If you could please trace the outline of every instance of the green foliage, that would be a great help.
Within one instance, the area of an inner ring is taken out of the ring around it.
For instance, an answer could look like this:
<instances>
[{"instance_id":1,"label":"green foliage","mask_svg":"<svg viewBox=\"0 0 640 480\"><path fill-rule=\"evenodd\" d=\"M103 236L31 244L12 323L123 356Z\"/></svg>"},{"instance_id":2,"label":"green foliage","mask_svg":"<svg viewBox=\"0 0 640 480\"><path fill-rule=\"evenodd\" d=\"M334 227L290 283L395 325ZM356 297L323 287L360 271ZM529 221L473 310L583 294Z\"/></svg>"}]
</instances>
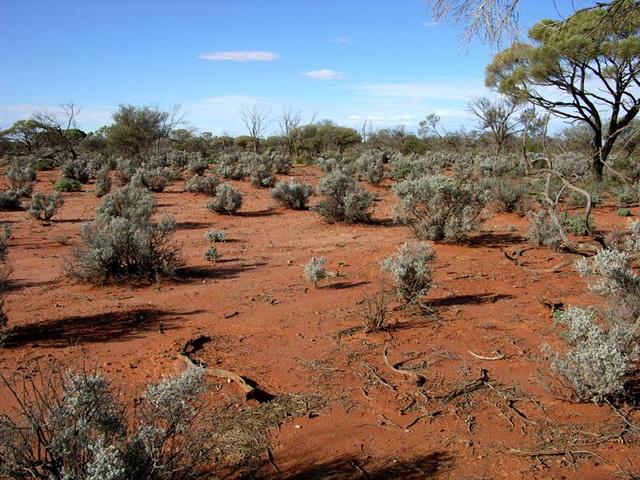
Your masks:
<instances>
[{"instance_id":1,"label":"green foliage","mask_svg":"<svg viewBox=\"0 0 640 480\"><path fill-rule=\"evenodd\" d=\"M216 246L214 245L210 245L203 255L204 258L208 261L212 263L214 263L221 258L221 256L218 251Z\"/></svg>"},{"instance_id":2,"label":"green foliage","mask_svg":"<svg viewBox=\"0 0 640 480\"><path fill-rule=\"evenodd\" d=\"M216 189L220 184L220 180L214 176L209 176L193 175L185 184L185 190L189 192L196 193L203 193L210 196L214 196Z\"/></svg>"},{"instance_id":3,"label":"green foliage","mask_svg":"<svg viewBox=\"0 0 640 480\"><path fill-rule=\"evenodd\" d=\"M309 262L305 264L304 269L305 277L317 287L320 281L326 278L328 274L326 270L326 259L323 257L312 257Z\"/></svg>"},{"instance_id":4,"label":"green foliage","mask_svg":"<svg viewBox=\"0 0 640 480\"><path fill-rule=\"evenodd\" d=\"M140 157L147 152L160 140L169 136L175 122L175 112L162 111L157 108L148 106L138 107L131 105L120 105L118 110L113 114L113 123L106 130L107 143L111 151L117 154L129 156Z\"/></svg>"},{"instance_id":5,"label":"green foliage","mask_svg":"<svg viewBox=\"0 0 640 480\"><path fill-rule=\"evenodd\" d=\"M627 208L623 208L618 208L616 211L617 215L624 217L628 217L632 216L632 212Z\"/></svg>"},{"instance_id":6,"label":"green foliage","mask_svg":"<svg viewBox=\"0 0 640 480\"><path fill-rule=\"evenodd\" d=\"M368 182L374 185L380 184L384 178L384 163L385 155L381 152L371 151L367 151L359 156L355 163L355 169L359 178Z\"/></svg>"},{"instance_id":7,"label":"green foliage","mask_svg":"<svg viewBox=\"0 0 640 480\"><path fill-rule=\"evenodd\" d=\"M97 197L102 197L110 192L112 187L112 183L111 179L109 175L109 169L103 168L97 173L94 192Z\"/></svg>"},{"instance_id":8,"label":"green foliage","mask_svg":"<svg viewBox=\"0 0 640 480\"><path fill-rule=\"evenodd\" d=\"M578 215L566 217L564 221L565 228L571 233L575 235L584 236L595 230L596 226L592 218L589 218L589 225L587 226L585 222L584 217Z\"/></svg>"},{"instance_id":9,"label":"green foliage","mask_svg":"<svg viewBox=\"0 0 640 480\"><path fill-rule=\"evenodd\" d=\"M76 192L82 190L82 183L77 180L65 177L61 177L54 185L54 190L61 192Z\"/></svg>"},{"instance_id":10,"label":"green foliage","mask_svg":"<svg viewBox=\"0 0 640 480\"><path fill-rule=\"evenodd\" d=\"M74 159L69 159L63 163L60 176L69 179L75 180L81 183L87 183L91 177L90 172L89 163L86 159L76 158Z\"/></svg>"}]
</instances>

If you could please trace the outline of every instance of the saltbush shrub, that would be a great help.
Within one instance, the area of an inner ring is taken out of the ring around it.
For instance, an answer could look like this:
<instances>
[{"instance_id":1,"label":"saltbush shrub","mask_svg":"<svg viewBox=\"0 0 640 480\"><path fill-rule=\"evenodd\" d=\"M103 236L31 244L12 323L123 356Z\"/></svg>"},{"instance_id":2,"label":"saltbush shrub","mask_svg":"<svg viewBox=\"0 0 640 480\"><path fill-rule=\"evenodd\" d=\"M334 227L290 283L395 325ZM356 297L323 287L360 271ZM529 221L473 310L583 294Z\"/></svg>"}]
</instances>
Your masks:
<instances>
[{"instance_id":1,"label":"saltbush shrub","mask_svg":"<svg viewBox=\"0 0 640 480\"><path fill-rule=\"evenodd\" d=\"M95 187L94 193L98 198L102 197L106 195L110 192L112 187L112 183L111 179L109 175L109 169L104 168L99 170L96 176Z\"/></svg>"},{"instance_id":2,"label":"saltbush shrub","mask_svg":"<svg viewBox=\"0 0 640 480\"><path fill-rule=\"evenodd\" d=\"M290 182L281 181L277 183L271 192L271 197L286 207L296 210L302 210L307 208L309 198L313 193L313 187L308 184L301 183L295 180L291 180Z\"/></svg>"},{"instance_id":3,"label":"saltbush shrub","mask_svg":"<svg viewBox=\"0 0 640 480\"><path fill-rule=\"evenodd\" d=\"M205 240L206 240L212 243L222 243L228 241L228 232L224 230L211 230L205 233Z\"/></svg>"},{"instance_id":4,"label":"saltbush shrub","mask_svg":"<svg viewBox=\"0 0 640 480\"><path fill-rule=\"evenodd\" d=\"M592 218L589 218L589 222L588 227L583 216L577 215L573 216L571 215L564 218L564 225L567 231L575 235L581 236L585 236L594 231L596 227L595 223Z\"/></svg>"},{"instance_id":5,"label":"saltbush shrub","mask_svg":"<svg viewBox=\"0 0 640 480\"><path fill-rule=\"evenodd\" d=\"M418 243L405 243L399 247L397 253L385 259L381 264L381 269L391 274L394 281L398 295L408 303L415 303L428 292L432 284L432 275L431 262L435 257L435 253L428 242L420 242Z\"/></svg>"},{"instance_id":6,"label":"saltbush shrub","mask_svg":"<svg viewBox=\"0 0 640 480\"><path fill-rule=\"evenodd\" d=\"M17 161L11 164L6 173L7 178L9 181L10 189L13 190L20 191L30 187L36 179L36 172L30 164Z\"/></svg>"},{"instance_id":7,"label":"saltbush shrub","mask_svg":"<svg viewBox=\"0 0 640 480\"><path fill-rule=\"evenodd\" d=\"M135 408L130 408L100 372L67 373L59 374L51 372L37 380L27 380L24 386L11 385L5 380L5 386L13 395L12 401L17 407L13 415L8 412L0 416L0 475L15 479L132 480L169 480L178 478L189 480L201 477L203 471L210 463L214 445L212 431L203 417L204 407L203 397L207 390L203 368L190 368L178 376L167 378L156 384L149 385Z\"/></svg>"},{"instance_id":8,"label":"saltbush shrub","mask_svg":"<svg viewBox=\"0 0 640 480\"><path fill-rule=\"evenodd\" d=\"M234 214L241 208L243 199L242 195L239 191L229 184L223 183L216 188L215 197L205 204L207 209L213 212L225 214Z\"/></svg>"},{"instance_id":9,"label":"saltbush shrub","mask_svg":"<svg viewBox=\"0 0 640 480\"><path fill-rule=\"evenodd\" d=\"M220 184L220 180L214 176L210 176L194 175L185 182L185 190L189 192L196 193L201 193L205 194L209 196L214 196L216 189Z\"/></svg>"},{"instance_id":10,"label":"saltbush shrub","mask_svg":"<svg viewBox=\"0 0 640 480\"><path fill-rule=\"evenodd\" d=\"M474 183L465 183L453 178L442 175L429 175L416 180L407 180L395 185L393 189L400 201L394 212L395 220L399 223L409 226L417 238L435 241L457 242L465 239L468 234L479 226L483 222L482 214L487 198L483 189Z\"/></svg>"},{"instance_id":11,"label":"saltbush shrub","mask_svg":"<svg viewBox=\"0 0 640 480\"><path fill-rule=\"evenodd\" d=\"M218 251L216 246L214 245L210 245L203 255L204 258L208 261L212 263L214 263L221 258L221 256Z\"/></svg>"},{"instance_id":12,"label":"saltbush shrub","mask_svg":"<svg viewBox=\"0 0 640 480\"><path fill-rule=\"evenodd\" d=\"M22 190L9 189L0 192L0 210L18 210L22 208L22 198L30 194L25 195L26 191Z\"/></svg>"},{"instance_id":13,"label":"saltbush shrub","mask_svg":"<svg viewBox=\"0 0 640 480\"><path fill-rule=\"evenodd\" d=\"M384 178L384 155L382 152L374 151L365 151L355 162L355 169L357 174L360 179L372 184L377 185L381 183Z\"/></svg>"},{"instance_id":14,"label":"saltbush shrub","mask_svg":"<svg viewBox=\"0 0 640 480\"><path fill-rule=\"evenodd\" d=\"M57 212L64 202L64 201L59 191L54 194L47 194L35 193L32 198L31 202L28 209L28 213L34 218L40 220L49 221Z\"/></svg>"},{"instance_id":15,"label":"saltbush shrub","mask_svg":"<svg viewBox=\"0 0 640 480\"><path fill-rule=\"evenodd\" d=\"M517 213L521 215L526 215L530 203L527 185L522 183L512 183L505 179L493 179L488 184L490 191L490 195L491 199L495 204L499 212L510 213Z\"/></svg>"},{"instance_id":16,"label":"saltbush shrub","mask_svg":"<svg viewBox=\"0 0 640 480\"><path fill-rule=\"evenodd\" d=\"M152 223L150 219L155 207L155 203L150 192L138 183L131 183L123 188L104 197L96 212L96 221L81 225L81 235L82 245L75 248L71 260L66 267L66 274L83 282L102 284L112 281L116 282L141 280L152 281L174 277L176 268L184 263L177 246L171 241L175 228L175 220L169 216L162 217L158 223Z\"/></svg>"},{"instance_id":17,"label":"saltbush shrub","mask_svg":"<svg viewBox=\"0 0 640 480\"><path fill-rule=\"evenodd\" d=\"M89 165L89 162L85 159L79 157L74 159L69 159L62 164L61 170L60 174L61 178L65 178L75 180L81 183L87 183L91 177Z\"/></svg>"},{"instance_id":18,"label":"saltbush shrub","mask_svg":"<svg viewBox=\"0 0 640 480\"><path fill-rule=\"evenodd\" d=\"M333 170L319 181L318 190L325 198L317 205L316 210L327 222L332 223L338 222L353 223L364 223L369 221L371 216L370 209L374 200L374 196L359 185L354 177L341 170Z\"/></svg>"},{"instance_id":19,"label":"saltbush shrub","mask_svg":"<svg viewBox=\"0 0 640 480\"><path fill-rule=\"evenodd\" d=\"M562 239L558 227L548 213L543 207L534 212L527 213L528 225L528 237L531 244L542 246L546 246L558 251L562 245Z\"/></svg>"},{"instance_id":20,"label":"saltbush shrub","mask_svg":"<svg viewBox=\"0 0 640 480\"><path fill-rule=\"evenodd\" d=\"M317 287L320 281L327 277L326 263L326 259L323 257L312 257L308 263L304 267L304 271L306 279L311 282Z\"/></svg>"},{"instance_id":21,"label":"saltbush shrub","mask_svg":"<svg viewBox=\"0 0 640 480\"><path fill-rule=\"evenodd\" d=\"M189 172L193 175L204 175L208 169L209 163L207 159L202 157L199 152L194 152L194 155L190 159L187 168Z\"/></svg>"}]
</instances>

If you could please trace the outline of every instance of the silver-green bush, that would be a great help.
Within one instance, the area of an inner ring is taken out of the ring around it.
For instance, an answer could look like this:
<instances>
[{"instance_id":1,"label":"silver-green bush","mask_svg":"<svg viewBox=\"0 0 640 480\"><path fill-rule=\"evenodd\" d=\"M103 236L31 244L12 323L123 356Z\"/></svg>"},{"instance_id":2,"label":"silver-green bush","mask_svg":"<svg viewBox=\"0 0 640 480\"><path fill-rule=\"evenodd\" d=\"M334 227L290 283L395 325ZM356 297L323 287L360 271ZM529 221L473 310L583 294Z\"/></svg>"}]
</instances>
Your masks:
<instances>
[{"instance_id":1,"label":"silver-green bush","mask_svg":"<svg viewBox=\"0 0 640 480\"><path fill-rule=\"evenodd\" d=\"M398 295L408 303L415 303L428 292L432 284L432 271L430 263L435 257L435 253L428 242L420 242L418 243L405 243L399 247L397 253L385 259L381 264L381 269L391 274L395 283Z\"/></svg>"},{"instance_id":2,"label":"silver-green bush","mask_svg":"<svg viewBox=\"0 0 640 480\"><path fill-rule=\"evenodd\" d=\"M215 197L205 204L207 209L213 212L225 214L235 214L241 207L243 198L241 193L231 185L224 183L216 187Z\"/></svg>"},{"instance_id":3,"label":"silver-green bush","mask_svg":"<svg viewBox=\"0 0 640 480\"><path fill-rule=\"evenodd\" d=\"M47 221L51 219L57 212L64 202L63 198L59 192L52 194L47 194L35 193L32 198L31 202L28 209L28 213L35 219Z\"/></svg>"},{"instance_id":4,"label":"silver-green bush","mask_svg":"<svg viewBox=\"0 0 640 480\"><path fill-rule=\"evenodd\" d=\"M302 210L307 208L309 198L313 193L313 187L308 184L301 183L295 180L291 180L290 182L281 181L277 183L271 192L271 197L286 207L296 210Z\"/></svg>"}]
</instances>

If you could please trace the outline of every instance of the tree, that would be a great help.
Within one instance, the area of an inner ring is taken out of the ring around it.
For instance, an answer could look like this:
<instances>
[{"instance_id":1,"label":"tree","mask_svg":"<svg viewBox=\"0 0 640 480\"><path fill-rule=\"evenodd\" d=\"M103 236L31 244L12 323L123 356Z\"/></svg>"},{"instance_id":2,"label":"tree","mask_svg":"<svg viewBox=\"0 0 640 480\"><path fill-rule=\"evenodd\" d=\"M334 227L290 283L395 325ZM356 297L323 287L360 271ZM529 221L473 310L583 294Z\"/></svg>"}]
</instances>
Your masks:
<instances>
[{"instance_id":1,"label":"tree","mask_svg":"<svg viewBox=\"0 0 640 480\"><path fill-rule=\"evenodd\" d=\"M176 126L183 122L179 114L179 109L178 105L167 111L161 110L157 107L146 106L138 107L131 105L120 105L118 109L113 115L113 124L107 128L107 141L110 149L117 153L134 156L140 158L144 156L159 140L168 138Z\"/></svg>"},{"instance_id":2,"label":"tree","mask_svg":"<svg viewBox=\"0 0 640 480\"><path fill-rule=\"evenodd\" d=\"M255 105L250 106L243 106L240 111L240 114L243 122L247 129L252 142L253 148L255 153L259 153L260 141L266 131L268 116L269 118L269 111L262 107Z\"/></svg>"},{"instance_id":3,"label":"tree","mask_svg":"<svg viewBox=\"0 0 640 480\"><path fill-rule=\"evenodd\" d=\"M426 0L431 7L433 19L437 22L447 20L451 21L463 27L463 43L468 44L476 37L485 43L500 45L504 38L516 39L519 26L519 11L522 0ZM594 9L606 8L605 18L608 22L593 24L592 33L608 29L606 23L624 25L633 22L632 18L640 9L640 3L636 0L612 0L608 1L596 1L590 6L576 10L574 2L565 2L570 9L566 19L574 15Z\"/></svg>"},{"instance_id":4,"label":"tree","mask_svg":"<svg viewBox=\"0 0 640 480\"><path fill-rule=\"evenodd\" d=\"M537 23L529 32L530 43L517 43L497 54L487 69L486 84L515 99L532 103L563 119L588 125L592 133L592 169L597 178L601 178L606 160L620 134L635 118L640 108L640 98L638 94L640 66L640 11L633 11L633 22L629 19L623 23L612 22L607 15L607 7L603 7L575 13L558 28L556 20L544 20Z\"/></svg>"},{"instance_id":5,"label":"tree","mask_svg":"<svg viewBox=\"0 0 640 480\"><path fill-rule=\"evenodd\" d=\"M480 128L483 130L489 130L495 145L496 154L500 154L508 140L515 135L523 131L525 125L527 120L532 114L531 109L526 109L519 103L510 98L504 99L493 100L487 97L478 97L469 102L469 109L480 121Z\"/></svg>"},{"instance_id":6,"label":"tree","mask_svg":"<svg viewBox=\"0 0 640 480\"><path fill-rule=\"evenodd\" d=\"M291 106L283 108L282 114L278 122L281 135L284 141L287 153L292 154L298 154L295 151L296 141L295 134L301 123L301 113L298 111L294 111Z\"/></svg>"}]
</instances>

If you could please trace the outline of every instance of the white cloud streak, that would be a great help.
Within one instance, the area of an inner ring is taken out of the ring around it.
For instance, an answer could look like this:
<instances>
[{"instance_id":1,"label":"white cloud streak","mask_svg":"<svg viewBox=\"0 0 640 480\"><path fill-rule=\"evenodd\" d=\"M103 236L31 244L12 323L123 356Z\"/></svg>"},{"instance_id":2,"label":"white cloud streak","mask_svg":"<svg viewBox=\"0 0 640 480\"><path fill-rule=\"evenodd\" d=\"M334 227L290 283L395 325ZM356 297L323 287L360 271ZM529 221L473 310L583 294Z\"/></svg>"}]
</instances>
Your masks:
<instances>
[{"instance_id":1,"label":"white cloud streak","mask_svg":"<svg viewBox=\"0 0 640 480\"><path fill-rule=\"evenodd\" d=\"M209 52L198 55L201 60L215 61L221 61L244 62L256 61L265 62L273 61L279 58L279 55L273 52L265 51L217 51L215 52Z\"/></svg>"},{"instance_id":2,"label":"white cloud streak","mask_svg":"<svg viewBox=\"0 0 640 480\"><path fill-rule=\"evenodd\" d=\"M305 72L301 75L311 78L321 80L337 80L345 78L342 73L329 69L321 69L317 70Z\"/></svg>"}]
</instances>

